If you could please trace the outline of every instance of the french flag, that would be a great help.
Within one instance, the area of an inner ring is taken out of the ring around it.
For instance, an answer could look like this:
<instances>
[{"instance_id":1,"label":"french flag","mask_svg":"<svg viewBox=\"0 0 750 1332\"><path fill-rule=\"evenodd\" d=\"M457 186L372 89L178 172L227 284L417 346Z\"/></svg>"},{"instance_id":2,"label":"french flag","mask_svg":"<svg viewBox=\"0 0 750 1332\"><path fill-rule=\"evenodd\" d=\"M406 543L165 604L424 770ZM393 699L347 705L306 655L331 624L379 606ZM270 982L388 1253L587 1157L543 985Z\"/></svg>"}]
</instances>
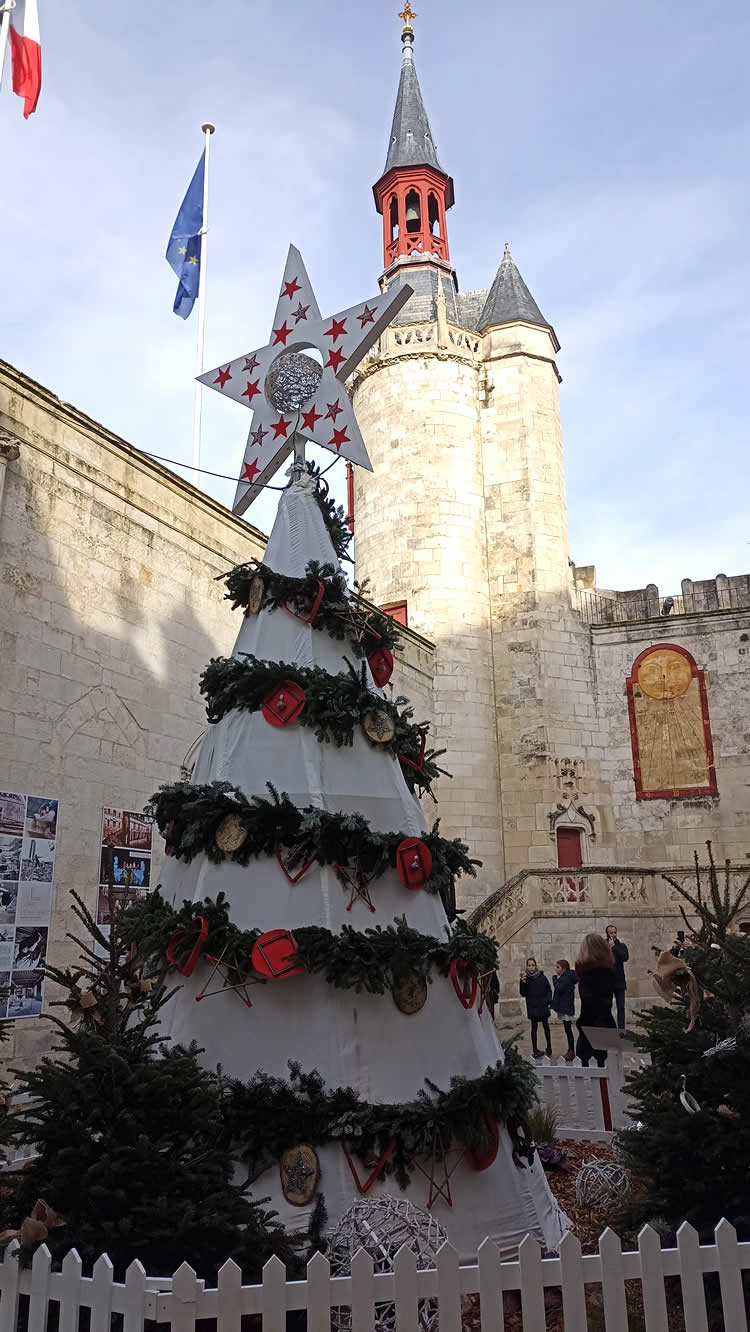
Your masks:
<instances>
[{"instance_id":1,"label":"french flag","mask_svg":"<svg viewBox=\"0 0 750 1332\"><path fill-rule=\"evenodd\" d=\"M17 0L10 17L10 35L13 92L24 99L24 117L28 118L36 108L41 88L41 52L37 0Z\"/></svg>"}]
</instances>

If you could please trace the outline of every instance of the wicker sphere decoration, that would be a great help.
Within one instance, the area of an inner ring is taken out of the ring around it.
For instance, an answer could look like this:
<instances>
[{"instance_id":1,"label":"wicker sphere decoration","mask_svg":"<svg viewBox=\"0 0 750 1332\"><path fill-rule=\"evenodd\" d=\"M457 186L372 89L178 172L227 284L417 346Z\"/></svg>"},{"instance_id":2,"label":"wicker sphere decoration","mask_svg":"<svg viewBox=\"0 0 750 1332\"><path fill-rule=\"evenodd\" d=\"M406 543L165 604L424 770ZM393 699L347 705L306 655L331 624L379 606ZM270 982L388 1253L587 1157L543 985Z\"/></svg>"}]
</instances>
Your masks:
<instances>
[{"instance_id":1,"label":"wicker sphere decoration","mask_svg":"<svg viewBox=\"0 0 750 1332\"><path fill-rule=\"evenodd\" d=\"M307 354L291 351L280 354L273 362L265 379L265 394L271 404L281 412L299 410L316 392L322 376L322 366Z\"/></svg>"},{"instance_id":2,"label":"wicker sphere decoration","mask_svg":"<svg viewBox=\"0 0 750 1332\"><path fill-rule=\"evenodd\" d=\"M395 1256L404 1244L415 1254L417 1270L434 1268L438 1251L447 1238L447 1233L439 1221L426 1210L401 1197L383 1195L356 1203L344 1214L332 1237L328 1253L332 1276L350 1276L352 1257L362 1248L371 1255L375 1273L392 1271ZM421 1332L438 1332L438 1300L424 1299L419 1302L418 1320ZM394 1303L380 1303L375 1306L375 1332L396 1332L396 1311ZM351 1332L352 1323L351 1307L341 1306L331 1309L331 1325L334 1332Z\"/></svg>"},{"instance_id":3,"label":"wicker sphere decoration","mask_svg":"<svg viewBox=\"0 0 750 1332\"><path fill-rule=\"evenodd\" d=\"M623 1165L613 1161L593 1160L582 1165L576 1179L576 1200L579 1205L595 1211L605 1210L616 1201L626 1195L630 1189L629 1177Z\"/></svg>"}]
</instances>

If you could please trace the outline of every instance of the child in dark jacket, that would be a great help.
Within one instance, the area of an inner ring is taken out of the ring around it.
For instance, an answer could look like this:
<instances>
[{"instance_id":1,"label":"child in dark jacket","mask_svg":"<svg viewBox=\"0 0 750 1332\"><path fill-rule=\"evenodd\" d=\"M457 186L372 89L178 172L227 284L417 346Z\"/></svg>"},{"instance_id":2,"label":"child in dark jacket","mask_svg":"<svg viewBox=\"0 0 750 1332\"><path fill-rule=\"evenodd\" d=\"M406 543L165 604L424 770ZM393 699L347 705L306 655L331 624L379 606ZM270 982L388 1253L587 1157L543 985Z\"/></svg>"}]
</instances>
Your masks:
<instances>
[{"instance_id":1,"label":"child in dark jacket","mask_svg":"<svg viewBox=\"0 0 750 1332\"><path fill-rule=\"evenodd\" d=\"M527 1015L531 1022L532 1051L535 1058L541 1057L541 1053L538 1049L538 1028L541 1021L546 1041L546 1054L551 1057L551 1038L549 1024L550 1006L552 991L549 981L543 972L538 970L535 958L529 957L526 962L526 967L520 976L520 995L525 998Z\"/></svg>"},{"instance_id":2,"label":"child in dark jacket","mask_svg":"<svg viewBox=\"0 0 750 1332\"><path fill-rule=\"evenodd\" d=\"M575 1048L573 1036L572 1024L575 1012L575 991L578 980L576 972L571 969L569 961L561 958L556 964L553 980L554 991L551 1003L551 1007L562 1021L567 1043L567 1048L565 1056L566 1062L575 1059Z\"/></svg>"}]
</instances>

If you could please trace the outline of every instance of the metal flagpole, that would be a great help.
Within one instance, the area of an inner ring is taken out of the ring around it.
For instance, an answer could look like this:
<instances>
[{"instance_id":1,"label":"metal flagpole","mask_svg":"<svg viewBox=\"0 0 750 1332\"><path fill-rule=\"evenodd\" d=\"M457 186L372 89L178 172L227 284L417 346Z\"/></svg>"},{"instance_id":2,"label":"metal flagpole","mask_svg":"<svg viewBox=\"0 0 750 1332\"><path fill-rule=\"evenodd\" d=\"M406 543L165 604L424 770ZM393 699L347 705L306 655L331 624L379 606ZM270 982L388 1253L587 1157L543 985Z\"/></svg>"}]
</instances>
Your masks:
<instances>
[{"instance_id":1,"label":"metal flagpole","mask_svg":"<svg viewBox=\"0 0 750 1332\"><path fill-rule=\"evenodd\" d=\"M10 26L11 11L15 6L15 0L5 0L4 4L0 5L0 88L2 85L3 73Z\"/></svg>"},{"instance_id":2,"label":"metal flagpole","mask_svg":"<svg viewBox=\"0 0 750 1332\"><path fill-rule=\"evenodd\" d=\"M198 295L197 376L201 375L204 367L205 291L207 258L208 208L209 156L210 146L210 137L215 131L215 126L207 122L202 125L202 130L205 136L205 149L201 238L201 254ZM197 487L199 480L202 398L202 386L196 378L194 404L193 473L193 482Z\"/></svg>"}]
</instances>

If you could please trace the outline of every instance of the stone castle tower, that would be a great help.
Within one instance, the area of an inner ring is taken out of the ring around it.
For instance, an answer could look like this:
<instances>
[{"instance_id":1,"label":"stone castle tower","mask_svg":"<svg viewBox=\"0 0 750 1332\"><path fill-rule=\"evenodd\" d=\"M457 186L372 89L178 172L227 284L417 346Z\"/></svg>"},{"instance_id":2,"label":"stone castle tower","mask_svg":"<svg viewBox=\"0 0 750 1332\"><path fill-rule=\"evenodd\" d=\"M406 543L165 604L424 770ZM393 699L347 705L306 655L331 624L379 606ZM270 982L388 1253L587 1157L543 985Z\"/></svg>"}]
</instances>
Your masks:
<instances>
[{"instance_id":1,"label":"stone castle tower","mask_svg":"<svg viewBox=\"0 0 750 1332\"><path fill-rule=\"evenodd\" d=\"M357 470L355 498L357 574L369 580L369 593L380 605L404 605L409 627L435 643L434 728L439 743L449 749L455 781L439 783L440 814L445 831L466 837L484 863L476 894L483 898L520 867L549 857L549 822L540 829L532 807L560 799L560 789L551 755L582 747L583 712L570 693L586 676L585 636L573 618L556 356L560 343L523 281L507 246L490 289L461 293L450 256L446 216L454 201L453 183L438 159L414 64L412 17L406 10L400 83L384 172L373 189L383 222L384 288L408 282L415 293L354 378L354 405L375 471ZM561 668L575 655L578 681Z\"/></svg>"}]
</instances>

